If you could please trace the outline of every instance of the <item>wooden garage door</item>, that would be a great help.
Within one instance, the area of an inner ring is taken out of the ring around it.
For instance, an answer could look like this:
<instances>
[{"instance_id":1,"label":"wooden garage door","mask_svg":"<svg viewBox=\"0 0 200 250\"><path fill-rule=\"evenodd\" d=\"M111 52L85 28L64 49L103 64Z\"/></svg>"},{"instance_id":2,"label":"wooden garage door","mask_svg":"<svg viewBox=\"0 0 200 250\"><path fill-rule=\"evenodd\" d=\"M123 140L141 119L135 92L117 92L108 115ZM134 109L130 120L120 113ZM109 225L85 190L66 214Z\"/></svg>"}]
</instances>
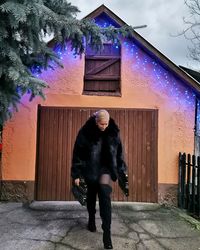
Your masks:
<instances>
[{"instance_id":1,"label":"wooden garage door","mask_svg":"<svg viewBox=\"0 0 200 250\"><path fill-rule=\"evenodd\" d=\"M71 181L70 172L73 146L77 133L79 129L93 112L98 109L80 108L69 108L43 107L39 106L38 111L38 124L37 149L36 172L36 200L74 200L71 191ZM157 110L123 109L107 109L120 127L120 133L124 147L125 157L128 167L130 194L128 199L124 196L119 188L117 183L113 183L113 195L112 199L116 201L157 202L157 134L158 114Z\"/></svg>"}]
</instances>

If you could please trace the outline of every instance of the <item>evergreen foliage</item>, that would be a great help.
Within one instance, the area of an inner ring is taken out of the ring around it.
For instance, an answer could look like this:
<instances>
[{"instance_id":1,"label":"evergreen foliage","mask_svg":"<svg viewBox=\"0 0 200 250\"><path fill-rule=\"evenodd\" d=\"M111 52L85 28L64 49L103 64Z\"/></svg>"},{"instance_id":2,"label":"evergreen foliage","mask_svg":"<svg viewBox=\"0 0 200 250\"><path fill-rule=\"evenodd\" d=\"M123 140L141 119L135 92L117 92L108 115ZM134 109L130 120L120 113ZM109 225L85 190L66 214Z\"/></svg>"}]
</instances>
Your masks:
<instances>
[{"instance_id":1,"label":"evergreen foliage","mask_svg":"<svg viewBox=\"0 0 200 250\"><path fill-rule=\"evenodd\" d=\"M102 45L102 39L105 35L109 40L114 40L118 39L119 35L128 36L133 30L129 25L118 29L113 27L105 28L99 28L94 22L85 20L77 20L76 15L79 11L77 7L73 6L65 0L0 0L0 89L0 125L3 125L8 118L11 117L13 111L17 109L17 105L20 101L21 97L26 93L30 93L30 101L36 96L40 96L44 98L43 89L47 87L47 83L33 76L30 68L34 66L39 66L44 70L50 67L50 61L54 61L61 66L58 56L54 52L44 41L44 36L54 34L54 39L55 43L61 44L64 49L65 42L70 40L72 48L76 54L81 55L84 51L86 43L90 43L95 47L99 49Z\"/></svg>"}]
</instances>

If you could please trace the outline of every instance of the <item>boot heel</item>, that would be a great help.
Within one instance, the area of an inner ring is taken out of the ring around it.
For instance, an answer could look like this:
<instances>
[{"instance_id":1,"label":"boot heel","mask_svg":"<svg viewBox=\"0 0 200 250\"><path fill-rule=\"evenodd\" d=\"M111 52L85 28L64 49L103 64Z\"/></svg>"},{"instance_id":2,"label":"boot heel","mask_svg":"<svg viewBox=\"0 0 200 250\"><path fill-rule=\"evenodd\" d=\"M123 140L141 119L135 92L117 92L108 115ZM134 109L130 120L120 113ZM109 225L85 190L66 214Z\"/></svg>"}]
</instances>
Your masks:
<instances>
[{"instance_id":1,"label":"boot heel","mask_svg":"<svg viewBox=\"0 0 200 250\"><path fill-rule=\"evenodd\" d=\"M88 226L87 227L90 232L96 232L96 225L94 224L88 223Z\"/></svg>"},{"instance_id":2,"label":"boot heel","mask_svg":"<svg viewBox=\"0 0 200 250\"><path fill-rule=\"evenodd\" d=\"M112 243L110 233L111 232L107 233L108 232L105 233L104 231L103 236L104 249L113 249Z\"/></svg>"},{"instance_id":3,"label":"boot heel","mask_svg":"<svg viewBox=\"0 0 200 250\"><path fill-rule=\"evenodd\" d=\"M95 220L95 216L94 218L90 219L92 218L89 218L88 225L87 227L90 232L96 232L96 227Z\"/></svg>"}]
</instances>

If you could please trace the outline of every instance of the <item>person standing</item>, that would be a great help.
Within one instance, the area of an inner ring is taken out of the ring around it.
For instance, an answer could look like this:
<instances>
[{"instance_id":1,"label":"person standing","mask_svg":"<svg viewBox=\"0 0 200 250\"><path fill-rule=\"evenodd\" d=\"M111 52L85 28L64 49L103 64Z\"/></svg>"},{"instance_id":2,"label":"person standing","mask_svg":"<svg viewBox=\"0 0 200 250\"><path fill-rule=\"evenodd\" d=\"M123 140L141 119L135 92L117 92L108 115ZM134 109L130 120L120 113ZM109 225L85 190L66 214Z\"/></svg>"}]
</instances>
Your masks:
<instances>
[{"instance_id":1,"label":"person standing","mask_svg":"<svg viewBox=\"0 0 200 250\"><path fill-rule=\"evenodd\" d=\"M74 145L72 161L71 175L75 185L79 186L80 177L84 178L87 185L87 208L89 217L88 222L88 230L92 232L96 231L95 217L96 209L96 197L98 193L100 215L102 221L103 237L104 249L113 249L111 237L111 193L112 191L111 182L117 180L117 178L120 173L125 173L127 170L123 155L122 145L119 133L119 128L106 110L102 109L93 114L86 122L79 131Z\"/></svg>"}]
</instances>

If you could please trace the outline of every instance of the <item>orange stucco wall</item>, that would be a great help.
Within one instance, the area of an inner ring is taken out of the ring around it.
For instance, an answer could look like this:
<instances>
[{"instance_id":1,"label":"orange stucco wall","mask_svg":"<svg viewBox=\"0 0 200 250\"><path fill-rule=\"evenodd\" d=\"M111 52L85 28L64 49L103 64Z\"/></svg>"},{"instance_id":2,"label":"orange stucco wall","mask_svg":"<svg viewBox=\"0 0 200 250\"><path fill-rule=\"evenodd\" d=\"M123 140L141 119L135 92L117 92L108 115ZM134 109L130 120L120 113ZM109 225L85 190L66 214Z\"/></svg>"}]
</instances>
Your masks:
<instances>
[{"instance_id":1,"label":"orange stucco wall","mask_svg":"<svg viewBox=\"0 0 200 250\"><path fill-rule=\"evenodd\" d=\"M158 183L177 183L178 168L177 159L179 151L193 153L194 135L194 118L195 114L194 99L191 97L191 103L184 101L187 93L192 96L189 89L183 86L182 82L167 71L158 64L155 64L154 59L148 56L136 46L134 52L125 43L122 47L121 81L122 89L122 97L90 96L82 95L84 68L84 58L74 58L72 53L70 52L63 56L64 69L59 68L45 72L40 76L47 81L50 88L46 89L46 100L44 101L38 97L30 103L27 96L22 97L22 102L19 106L19 112L14 114L12 120L7 123L4 129L3 138L3 157L2 161L3 169L3 180L35 180L36 143L37 111L37 105L76 107L99 107L132 108L159 109L158 134ZM178 97L175 95L179 93Z\"/></svg>"}]
</instances>

